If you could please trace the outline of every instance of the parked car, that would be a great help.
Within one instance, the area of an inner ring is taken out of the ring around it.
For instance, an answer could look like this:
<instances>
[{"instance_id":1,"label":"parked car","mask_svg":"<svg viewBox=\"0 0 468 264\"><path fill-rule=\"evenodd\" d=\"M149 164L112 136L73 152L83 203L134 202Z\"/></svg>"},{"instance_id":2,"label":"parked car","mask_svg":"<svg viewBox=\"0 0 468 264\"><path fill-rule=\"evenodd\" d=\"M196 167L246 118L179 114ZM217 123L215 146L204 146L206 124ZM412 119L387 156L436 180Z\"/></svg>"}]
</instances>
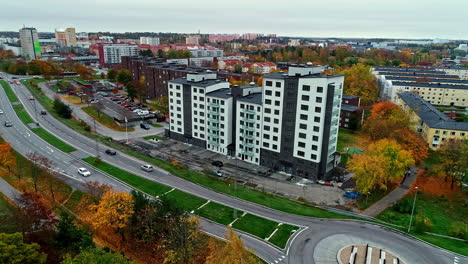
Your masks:
<instances>
[{"instance_id":1,"label":"parked car","mask_svg":"<svg viewBox=\"0 0 468 264\"><path fill-rule=\"evenodd\" d=\"M4 114L3 110L0 109L0 114Z\"/></svg>"},{"instance_id":2,"label":"parked car","mask_svg":"<svg viewBox=\"0 0 468 264\"><path fill-rule=\"evenodd\" d=\"M145 164L147 165L143 165L142 164L141 169L147 172L149 172L153 171L153 167L151 165Z\"/></svg>"},{"instance_id":3,"label":"parked car","mask_svg":"<svg viewBox=\"0 0 468 264\"><path fill-rule=\"evenodd\" d=\"M13 126L11 122L9 121L5 121L4 126L7 127L12 127Z\"/></svg>"},{"instance_id":4,"label":"parked car","mask_svg":"<svg viewBox=\"0 0 468 264\"><path fill-rule=\"evenodd\" d=\"M125 102L124 102L119 104L122 106L125 106L129 104Z\"/></svg>"},{"instance_id":5,"label":"parked car","mask_svg":"<svg viewBox=\"0 0 468 264\"><path fill-rule=\"evenodd\" d=\"M149 125L145 123L141 123L140 126L142 129L149 130L150 128L150 126Z\"/></svg>"},{"instance_id":6,"label":"parked car","mask_svg":"<svg viewBox=\"0 0 468 264\"><path fill-rule=\"evenodd\" d=\"M111 155L116 155L116 151L115 150L107 149L105 152L106 154Z\"/></svg>"},{"instance_id":7,"label":"parked car","mask_svg":"<svg viewBox=\"0 0 468 264\"><path fill-rule=\"evenodd\" d=\"M224 165L222 161L216 160L212 162L212 165L215 166L219 167L223 167L223 165Z\"/></svg>"},{"instance_id":8,"label":"parked car","mask_svg":"<svg viewBox=\"0 0 468 264\"><path fill-rule=\"evenodd\" d=\"M47 112L43 110L39 113L42 115L47 115Z\"/></svg>"},{"instance_id":9,"label":"parked car","mask_svg":"<svg viewBox=\"0 0 468 264\"><path fill-rule=\"evenodd\" d=\"M78 171L79 174L85 177L87 177L91 175L90 171L88 169L84 168L79 168Z\"/></svg>"},{"instance_id":10,"label":"parked car","mask_svg":"<svg viewBox=\"0 0 468 264\"><path fill-rule=\"evenodd\" d=\"M30 95L29 100L35 100L35 99L32 95L31 97Z\"/></svg>"},{"instance_id":11,"label":"parked car","mask_svg":"<svg viewBox=\"0 0 468 264\"><path fill-rule=\"evenodd\" d=\"M213 175L220 177L223 177L225 175L223 173L218 170L212 170Z\"/></svg>"}]
</instances>

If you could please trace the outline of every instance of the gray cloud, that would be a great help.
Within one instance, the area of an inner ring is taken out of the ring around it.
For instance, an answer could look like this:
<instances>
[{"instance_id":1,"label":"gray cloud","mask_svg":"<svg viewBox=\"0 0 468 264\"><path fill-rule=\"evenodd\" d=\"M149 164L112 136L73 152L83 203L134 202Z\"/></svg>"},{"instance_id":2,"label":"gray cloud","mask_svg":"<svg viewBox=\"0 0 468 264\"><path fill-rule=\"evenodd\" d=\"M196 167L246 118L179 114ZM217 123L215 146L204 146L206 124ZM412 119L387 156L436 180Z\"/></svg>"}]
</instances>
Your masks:
<instances>
[{"instance_id":1,"label":"gray cloud","mask_svg":"<svg viewBox=\"0 0 468 264\"><path fill-rule=\"evenodd\" d=\"M329 0L325 1L309 0L270 1L262 0L240 0L234 1L196 0L82 0L78 1L60 0L21 0L2 3L2 16L0 16L0 30L18 30L23 24L36 27L40 31L52 31L57 27L76 27L78 31L111 31L116 32L139 31L170 32L195 32L199 30L203 33L236 33L257 32L293 36L344 37L382 37L405 38L437 38L468 39L468 17L465 12L468 8L468 1L464 0L395 0L389 1L367 0Z\"/></svg>"}]
</instances>

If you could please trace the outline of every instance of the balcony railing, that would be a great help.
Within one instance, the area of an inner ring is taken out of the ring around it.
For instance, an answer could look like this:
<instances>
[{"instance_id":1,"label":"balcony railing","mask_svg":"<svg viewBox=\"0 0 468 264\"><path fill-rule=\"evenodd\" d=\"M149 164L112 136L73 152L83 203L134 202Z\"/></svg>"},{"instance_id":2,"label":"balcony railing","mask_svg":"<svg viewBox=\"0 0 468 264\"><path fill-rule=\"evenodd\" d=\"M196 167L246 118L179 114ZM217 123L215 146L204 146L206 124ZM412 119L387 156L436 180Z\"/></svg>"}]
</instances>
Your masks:
<instances>
[{"instance_id":1,"label":"balcony railing","mask_svg":"<svg viewBox=\"0 0 468 264\"><path fill-rule=\"evenodd\" d=\"M208 112L210 115L214 115L218 116L220 113L217 111L210 111L212 110L208 111Z\"/></svg>"},{"instance_id":2,"label":"balcony railing","mask_svg":"<svg viewBox=\"0 0 468 264\"><path fill-rule=\"evenodd\" d=\"M248 114L255 114L255 111L249 110L245 108L241 109L241 112Z\"/></svg>"},{"instance_id":3,"label":"balcony railing","mask_svg":"<svg viewBox=\"0 0 468 264\"><path fill-rule=\"evenodd\" d=\"M250 151L240 151L240 153L245 155L253 157L254 155L254 153Z\"/></svg>"},{"instance_id":4,"label":"balcony railing","mask_svg":"<svg viewBox=\"0 0 468 264\"><path fill-rule=\"evenodd\" d=\"M208 128L211 130L215 131L219 131L221 129L219 127L215 126L209 126Z\"/></svg>"},{"instance_id":5,"label":"balcony railing","mask_svg":"<svg viewBox=\"0 0 468 264\"><path fill-rule=\"evenodd\" d=\"M246 118L245 117L241 119L242 121L250 123L255 123L255 120L254 119Z\"/></svg>"},{"instance_id":6,"label":"balcony railing","mask_svg":"<svg viewBox=\"0 0 468 264\"><path fill-rule=\"evenodd\" d=\"M245 142L246 141L241 141L240 144L241 145L248 148L253 148L256 146L254 144Z\"/></svg>"},{"instance_id":7,"label":"balcony railing","mask_svg":"<svg viewBox=\"0 0 468 264\"><path fill-rule=\"evenodd\" d=\"M208 140L208 144L216 147L219 147L219 143L215 141L211 140Z\"/></svg>"},{"instance_id":8,"label":"balcony railing","mask_svg":"<svg viewBox=\"0 0 468 264\"><path fill-rule=\"evenodd\" d=\"M252 140L256 137L253 135L251 135L243 133L241 135L243 138Z\"/></svg>"},{"instance_id":9,"label":"balcony railing","mask_svg":"<svg viewBox=\"0 0 468 264\"><path fill-rule=\"evenodd\" d=\"M241 126L241 129L248 131L255 131L255 128L253 127L245 126Z\"/></svg>"}]
</instances>

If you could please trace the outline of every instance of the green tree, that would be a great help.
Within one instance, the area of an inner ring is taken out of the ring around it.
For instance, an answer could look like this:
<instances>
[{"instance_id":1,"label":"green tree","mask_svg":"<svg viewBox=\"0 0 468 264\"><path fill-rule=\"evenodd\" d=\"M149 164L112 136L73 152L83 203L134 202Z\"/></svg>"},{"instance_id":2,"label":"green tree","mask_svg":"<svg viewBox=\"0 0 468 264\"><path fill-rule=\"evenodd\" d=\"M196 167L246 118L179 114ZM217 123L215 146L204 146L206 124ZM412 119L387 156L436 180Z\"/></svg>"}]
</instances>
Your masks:
<instances>
[{"instance_id":1,"label":"green tree","mask_svg":"<svg viewBox=\"0 0 468 264\"><path fill-rule=\"evenodd\" d=\"M72 114L72 109L67 105L63 103L60 99L56 98L53 103L53 108L56 113L60 116L67 119L71 118Z\"/></svg>"},{"instance_id":2,"label":"green tree","mask_svg":"<svg viewBox=\"0 0 468 264\"><path fill-rule=\"evenodd\" d=\"M440 155L441 163L434 169L439 175L443 175L445 178L450 180L452 189L457 185L463 182L466 182L468 178L468 140L449 140L441 145L437 151Z\"/></svg>"},{"instance_id":3,"label":"green tree","mask_svg":"<svg viewBox=\"0 0 468 264\"><path fill-rule=\"evenodd\" d=\"M60 216L60 220L56 227L57 231L54 235L54 239L56 246L64 252L71 254L73 256L77 254L81 251L86 249L93 248L94 246L91 235L90 235L82 229L76 226L73 222L73 218L67 213L62 213Z\"/></svg>"},{"instance_id":4,"label":"green tree","mask_svg":"<svg viewBox=\"0 0 468 264\"><path fill-rule=\"evenodd\" d=\"M83 251L74 257L67 255L66 259L60 264L133 264L134 262L128 260L123 256L121 254L104 251L103 249L97 248L94 248Z\"/></svg>"},{"instance_id":5,"label":"green tree","mask_svg":"<svg viewBox=\"0 0 468 264\"><path fill-rule=\"evenodd\" d=\"M149 57L154 57L154 55L151 50L147 49L148 50L140 50L139 53L140 56Z\"/></svg>"},{"instance_id":6,"label":"green tree","mask_svg":"<svg viewBox=\"0 0 468 264\"><path fill-rule=\"evenodd\" d=\"M116 79L118 72L114 69L109 69L107 74L107 78L112 81L116 81Z\"/></svg>"},{"instance_id":7,"label":"green tree","mask_svg":"<svg viewBox=\"0 0 468 264\"><path fill-rule=\"evenodd\" d=\"M17 264L38 264L45 263L46 259L46 254L39 252L40 247L37 243L28 244L24 243L22 235L19 233L10 234L0 233L0 263Z\"/></svg>"},{"instance_id":8,"label":"green tree","mask_svg":"<svg viewBox=\"0 0 468 264\"><path fill-rule=\"evenodd\" d=\"M118 82L122 84L126 85L132 81L132 77L130 72L127 70L120 70L117 75L116 78L117 82Z\"/></svg>"}]
</instances>

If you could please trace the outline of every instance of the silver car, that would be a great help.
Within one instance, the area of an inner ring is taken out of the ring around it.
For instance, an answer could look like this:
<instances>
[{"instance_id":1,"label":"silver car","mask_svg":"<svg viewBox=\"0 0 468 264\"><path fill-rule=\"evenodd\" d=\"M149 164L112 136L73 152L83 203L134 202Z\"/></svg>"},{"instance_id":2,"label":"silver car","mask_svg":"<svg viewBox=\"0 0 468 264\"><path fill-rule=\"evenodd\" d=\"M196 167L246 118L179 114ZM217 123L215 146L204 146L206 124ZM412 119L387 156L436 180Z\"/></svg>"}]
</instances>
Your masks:
<instances>
[{"instance_id":1,"label":"silver car","mask_svg":"<svg viewBox=\"0 0 468 264\"><path fill-rule=\"evenodd\" d=\"M141 169L147 172L149 172L153 171L153 167L151 165L145 164L147 165L143 165L142 164Z\"/></svg>"}]
</instances>

